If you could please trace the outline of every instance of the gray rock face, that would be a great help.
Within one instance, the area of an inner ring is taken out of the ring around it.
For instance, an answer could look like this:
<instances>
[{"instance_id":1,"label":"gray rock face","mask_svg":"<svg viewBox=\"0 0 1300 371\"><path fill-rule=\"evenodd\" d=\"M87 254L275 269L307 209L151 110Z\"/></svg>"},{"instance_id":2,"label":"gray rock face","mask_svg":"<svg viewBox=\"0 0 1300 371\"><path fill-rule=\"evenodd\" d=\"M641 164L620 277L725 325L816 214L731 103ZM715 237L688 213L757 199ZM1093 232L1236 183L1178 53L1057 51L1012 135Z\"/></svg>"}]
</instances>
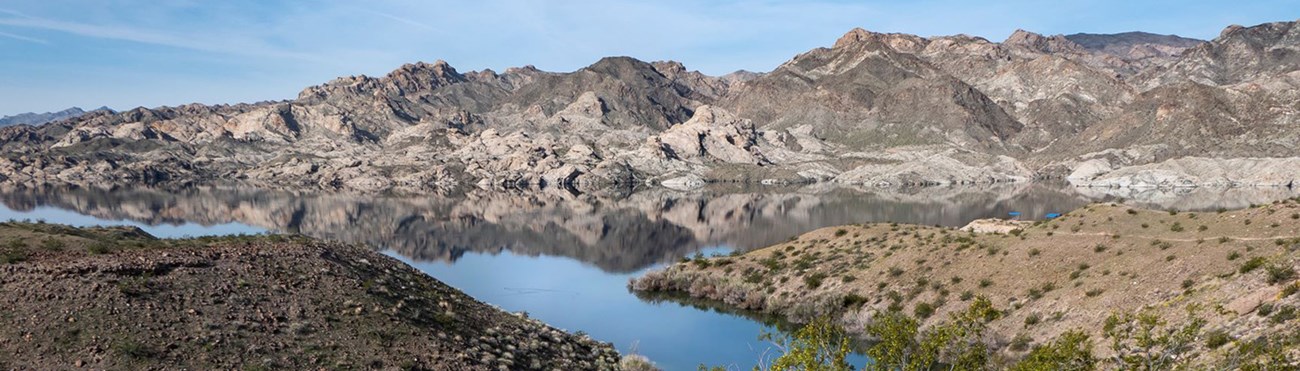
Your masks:
<instances>
[{"instance_id":1,"label":"gray rock face","mask_svg":"<svg viewBox=\"0 0 1300 371\"><path fill-rule=\"evenodd\" d=\"M1001 43L964 35L931 37L852 30L828 48L810 49L767 73L740 71L720 77L708 76L671 61L645 62L626 57L609 57L571 73L545 72L532 67L462 72L443 62L407 64L382 77L351 76L304 89L295 100L214 106L191 105L119 112L102 111L44 125L0 127L0 184L198 184L227 179L274 187L423 192L460 186L555 185L589 188L607 184L659 183L685 189L712 181L779 183L819 181L880 185L988 183L1056 176L1093 186L1277 184L1230 167L1264 173L1289 163L1300 146L1300 37L1293 21L1248 27L1232 26L1211 42L1142 33L1048 36L1020 30ZM1221 167L1174 162L1186 157L1239 160ZM1155 176L1172 163L1182 175Z\"/></svg>"}]
</instances>

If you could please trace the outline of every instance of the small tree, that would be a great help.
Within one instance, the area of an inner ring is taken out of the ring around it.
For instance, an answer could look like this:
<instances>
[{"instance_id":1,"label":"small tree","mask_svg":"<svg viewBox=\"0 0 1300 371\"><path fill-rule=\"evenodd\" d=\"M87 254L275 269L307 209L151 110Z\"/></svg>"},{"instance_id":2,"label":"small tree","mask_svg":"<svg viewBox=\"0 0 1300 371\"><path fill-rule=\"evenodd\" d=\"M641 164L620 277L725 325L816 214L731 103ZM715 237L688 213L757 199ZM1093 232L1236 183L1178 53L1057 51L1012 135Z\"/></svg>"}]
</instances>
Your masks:
<instances>
[{"instance_id":1,"label":"small tree","mask_svg":"<svg viewBox=\"0 0 1300 371\"><path fill-rule=\"evenodd\" d=\"M782 355L775 359L770 367L771 371L797 370L802 371L846 371L851 369L846 360L847 355L851 352L850 340L840 328L832 323L828 317L823 316L815 319L790 336L782 335L764 334L763 338L773 341L782 352Z\"/></svg>"},{"instance_id":2,"label":"small tree","mask_svg":"<svg viewBox=\"0 0 1300 371\"><path fill-rule=\"evenodd\" d=\"M939 324L924 332L919 331L919 321L898 312L881 313L867 328L867 333L879 341L866 352L874 361L870 368L881 371L915 371L930 370L945 362L947 368L961 370L976 370L985 368L989 358L989 352L982 339L988 323L1001 315L987 298L979 297L964 311L952 314L946 322Z\"/></svg>"}]
</instances>

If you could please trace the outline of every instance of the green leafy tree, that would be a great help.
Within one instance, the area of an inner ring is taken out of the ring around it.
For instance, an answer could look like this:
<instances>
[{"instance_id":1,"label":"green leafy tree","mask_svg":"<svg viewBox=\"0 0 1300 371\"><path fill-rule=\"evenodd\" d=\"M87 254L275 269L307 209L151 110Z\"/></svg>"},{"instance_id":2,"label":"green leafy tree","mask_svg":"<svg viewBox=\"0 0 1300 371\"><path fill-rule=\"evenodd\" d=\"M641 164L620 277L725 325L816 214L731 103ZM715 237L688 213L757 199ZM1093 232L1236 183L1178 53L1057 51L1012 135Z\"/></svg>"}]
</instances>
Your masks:
<instances>
[{"instance_id":1,"label":"green leafy tree","mask_svg":"<svg viewBox=\"0 0 1300 371\"><path fill-rule=\"evenodd\" d=\"M1009 371L1090 371L1096 369L1096 360L1092 353L1093 344L1087 335L1081 331L1074 330L1063 333L1055 340L1048 344L1035 347L1025 358L1010 367Z\"/></svg>"},{"instance_id":2,"label":"green leafy tree","mask_svg":"<svg viewBox=\"0 0 1300 371\"><path fill-rule=\"evenodd\" d=\"M923 332L919 330L919 322L913 318L897 312L882 313L867 328L867 334L878 340L866 353L875 362L869 365L871 369L882 371L915 371L930 370L943 365L948 369L959 370L980 370L988 366L989 352L982 339L988 323L998 318L1000 314L987 298L980 297L974 300L968 309L951 315L948 320Z\"/></svg>"},{"instance_id":3,"label":"green leafy tree","mask_svg":"<svg viewBox=\"0 0 1300 371\"><path fill-rule=\"evenodd\" d=\"M843 371L852 370L845 358L852 350L849 337L827 317L823 316L815 319L790 336L766 334L762 337L775 342L783 353L771 363L770 370L775 371Z\"/></svg>"}]
</instances>

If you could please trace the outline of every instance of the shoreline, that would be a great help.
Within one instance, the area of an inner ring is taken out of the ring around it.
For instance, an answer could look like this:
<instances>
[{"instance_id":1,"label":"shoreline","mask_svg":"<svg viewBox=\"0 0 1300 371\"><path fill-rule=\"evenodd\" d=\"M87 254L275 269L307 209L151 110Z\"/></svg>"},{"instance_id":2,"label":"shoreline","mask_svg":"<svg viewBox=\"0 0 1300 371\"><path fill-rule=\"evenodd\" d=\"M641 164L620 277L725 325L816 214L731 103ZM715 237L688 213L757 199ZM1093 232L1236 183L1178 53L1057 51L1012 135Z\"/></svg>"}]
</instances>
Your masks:
<instances>
[{"instance_id":1,"label":"shoreline","mask_svg":"<svg viewBox=\"0 0 1300 371\"><path fill-rule=\"evenodd\" d=\"M158 239L132 227L75 228L55 224L0 222L0 238L9 241L0 247L0 293L7 303L0 316L11 321L0 333L0 368L32 369L113 368L153 369L322 368L374 368L495 370L505 368L616 369L621 357L612 345L562 331L521 314L509 313L475 299L395 259L358 246L284 235Z\"/></svg>"},{"instance_id":2,"label":"shoreline","mask_svg":"<svg viewBox=\"0 0 1300 371\"><path fill-rule=\"evenodd\" d=\"M639 292L671 292L724 303L729 307L772 314L799 324L828 314L850 333L862 338L866 326L881 313L900 312L918 317L923 326L933 326L949 314L959 312L973 297L986 297L1006 315L990 324L990 348L1010 359L1023 356L1026 349L1014 350L1008 345L1025 337L1033 344L1042 344L1072 329L1082 329L1103 344L1101 327L1109 314L1153 311L1175 322L1189 318L1181 309L1195 303L1209 327L1243 340L1269 335L1290 320L1254 314L1258 308L1294 308L1300 301L1296 296L1277 294L1294 283L1294 277L1269 278L1273 269L1294 268L1295 251L1300 248L1300 201L1293 200L1241 210L1221 212L1160 212L1103 204L1096 204L1004 233L979 233L950 228L884 223L822 228L769 247L739 254L690 259L630 280L628 289ZM1210 362L1226 354L1224 349L1206 349L1196 355L1198 362Z\"/></svg>"}]
</instances>

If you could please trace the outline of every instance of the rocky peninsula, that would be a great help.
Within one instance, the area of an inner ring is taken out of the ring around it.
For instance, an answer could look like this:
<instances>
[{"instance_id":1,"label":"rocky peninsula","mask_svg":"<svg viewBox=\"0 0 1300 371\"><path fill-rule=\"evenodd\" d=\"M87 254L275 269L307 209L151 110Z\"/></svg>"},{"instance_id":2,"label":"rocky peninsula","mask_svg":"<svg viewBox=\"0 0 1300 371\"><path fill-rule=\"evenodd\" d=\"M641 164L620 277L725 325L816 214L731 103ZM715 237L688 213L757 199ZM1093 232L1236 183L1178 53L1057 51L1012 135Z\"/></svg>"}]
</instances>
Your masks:
<instances>
[{"instance_id":1,"label":"rocky peninsula","mask_svg":"<svg viewBox=\"0 0 1300 371\"><path fill-rule=\"evenodd\" d=\"M509 313L476 300L396 260L362 247L281 235L159 240L133 227L77 228L45 223L6 222L0 226L0 295L6 304L0 308L0 369L316 369L537 370L618 369L619 355L610 345L554 328L521 314Z\"/></svg>"},{"instance_id":2,"label":"rocky peninsula","mask_svg":"<svg viewBox=\"0 0 1300 371\"><path fill-rule=\"evenodd\" d=\"M634 279L628 286L637 292L684 295L726 308L775 314L799 323L827 315L850 333L864 336L868 327L891 312L915 317L924 329L965 310L976 299L986 300L1000 312L988 324L988 336L978 339L1003 360L1018 360L1036 345L1046 345L1071 331L1083 332L1096 342L1098 359L1108 359L1121 350L1111 349L1115 316L1142 314L1161 319L1152 334L1194 323L1190 343L1176 355L1197 368L1254 360L1245 356L1262 344L1282 344L1291 365L1298 343L1288 341L1300 307L1300 282L1296 282L1296 253L1300 246L1300 198L1231 211L1191 212L1152 211L1112 204L1094 204L1045 221L979 220L962 229L885 223L823 228L762 249L727 256L695 257Z\"/></svg>"}]
</instances>

